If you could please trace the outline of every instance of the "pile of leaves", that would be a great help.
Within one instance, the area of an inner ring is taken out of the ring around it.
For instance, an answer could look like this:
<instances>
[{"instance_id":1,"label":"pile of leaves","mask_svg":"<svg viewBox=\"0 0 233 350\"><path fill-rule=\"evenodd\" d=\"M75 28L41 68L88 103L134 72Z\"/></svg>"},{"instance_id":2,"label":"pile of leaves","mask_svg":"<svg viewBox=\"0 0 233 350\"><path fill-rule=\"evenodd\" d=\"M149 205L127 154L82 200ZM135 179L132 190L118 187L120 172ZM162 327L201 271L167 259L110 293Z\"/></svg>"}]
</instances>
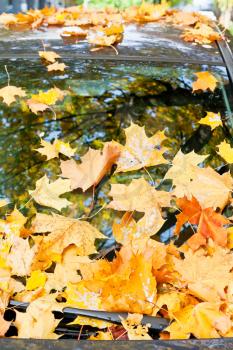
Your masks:
<instances>
[{"instance_id":1,"label":"pile of leaves","mask_svg":"<svg viewBox=\"0 0 233 350\"><path fill-rule=\"evenodd\" d=\"M144 127L132 123L125 131L125 142L119 143L114 140L103 143L101 150L90 149L76 162L77 150L61 140L56 139L52 142L41 139L41 147L35 150L49 161L60 157L60 176L52 182L46 174L36 182L36 188L28 190L32 200L48 211L39 210L34 217L25 217L17 207L10 213L6 208L5 216L0 223L0 336L8 336L12 325L16 327L18 337L55 339L59 337L56 329L61 320L56 318L55 311L62 311L64 307L71 307L129 313L128 319L122 319L122 327L106 322L79 316L71 323L82 327L90 327L95 330L89 339L151 339L150 325L141 325L142 314L166 318L171 323L160 334L160 339L213 338L233 336L233 286L232 279L233 257L231 250L233 246L232 217L227 213L232 204L233 179L230 172L220 173L205 164L208 155L199 155L193 151L185 154L180 150L170 162L167 155L166 134L162 129L149 137ZM113 260L107 257L109 250L98 251L98 242L105 242L109 239L89 222L90 217L72 218L61 215L61 210L73 205L66 197L66 193L80 190L84 193L92 188L94 199L95 189L105 177L112 172L133 174L130 184L112 183L105 209L119 212L122 218L113 223L112 232L117 244L109 248L114 255ZM41 113L63 99L68 92L55 88L30 96L20 87L11 86L9 78L8 85L0 89L0 95L8 106L14 103L17 96L36 114ZM208 72L198 72L193 87L193 93L207 90L214 91L218 83L217 78ZM173 235L167 244L158 241L157 234L166 221L167 210L176 215L176 224L173 230ZM167 172L161 182L170 181L171 187L162 191L150 174L150 167L167 166ZM233 147L223 139L216 151L227 165L233 163ZM220 114L207 111L206 116L199 121L212 129L224 127ZM7 312L12 309L9 305L10 300L30 303L25 312L15 310L15 317L10 321ZM54 64L59 57L56 52L45 52L38 53L48 63ZM182 239L182 244L176 244L188 229L191 233L188 239ZM8 206L7 200L0 201L0 207ZM143 171L151 180L146 180Z\"/></svg>"},{"instance_id":2,"label":"pile of leaves","mask_svg":"<svg viewBox=\"0 0 233 350\"><path fill-rule=\"evenodd\" d=\"M151 4L143 1L141 5L128 8L125 10L119 10L111 8L101 9L86 8L82 6L77 6L60 9L52 8L45 8L41 10L30 10L26 13L20 13L15 15L9 14L4 14L0 15L0 23L8 29L15 30L37 29L41 27L45 28L55 26L64 27L61 37L74 37L78 40L87 40L89 44L93 45L92 51L96 51L103 47L113 47L116 53L118 53L114 45L122 42L124 34L124 25L131 23L142 24L148 22L158 22L183 28L183 33L181 36L185 41L202 44L209 44L216 40L221 40L221 36L214 28L215 24L208 18L198 13L191 13L169 8L169 3L163 0L161 4Z\"/></svg>"}]
</instances>

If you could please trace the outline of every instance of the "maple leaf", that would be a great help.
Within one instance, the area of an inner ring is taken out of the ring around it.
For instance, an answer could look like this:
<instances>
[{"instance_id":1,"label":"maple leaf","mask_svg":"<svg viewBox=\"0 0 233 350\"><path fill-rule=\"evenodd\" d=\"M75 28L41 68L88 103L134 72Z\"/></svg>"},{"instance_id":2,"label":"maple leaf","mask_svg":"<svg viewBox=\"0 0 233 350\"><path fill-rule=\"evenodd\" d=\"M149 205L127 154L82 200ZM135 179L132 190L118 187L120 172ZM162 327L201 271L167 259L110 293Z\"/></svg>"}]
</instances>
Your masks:
<instances>
[{"instance_id":1,"label":"maple leaf","mask_svg":"<svg viewBox=\"0 0 233 350\"><path fill-rule=\"evenodd\" d=\"M120 223L114 222L112 227L114 238L115 236L116 241L124 245L131 244L133 250L137 250L141 248L143 240L147 241L149 237L157 233L164 223L164 219L163 219L159 210L155 207L147 210L143 218L136 222L133 218L133 214L129 212L125 213Z\"/></svg>"},{"instance_id":2,"label":"maple leaf","mask_svg":"<svg viewBox=\"0 0 233 350\"><path fill-rule=\"evenodd\" d=\"M38 112L41 112L46 111L44 110L51 108L46 104L44 104L37 101L33 99L30 99L26 101L27 104L30 109L34 114L38 114Z\"/></svg>"},{"instance_id":3,"label":"maple leaf","mask_svg":"<svg viewBox=\"0 0 233 350\"><path fill-rule=\"evenodd\" d=\"M41 91L37 94L32 95L30 99L26 101L28 106L31 110L32 112L36 114L40 111L43 111L47 109L52 105L54 105L57 101L61 101L63 100L66 93L66 92L63 91L55 87L45 92Z\"/></svg>"},{"instance_id":4,"label":"maple leaf","mask_svg":"<svg viewBox=\"0 0 233 350\"><path fill-rule=\"evenodd\" d=\"M217 146L218 148L218 152L217 152L227 163L232 164L233 162L233 149L230 144L225 141L223 141Z\"/></svg>"},{"instance_id":5,"label":"maple leaf","mask_svg":"<svg viewBox=\"0 0 233 350\"><path fill-rule=\"evenodd\" d=\"M121 322L127 333L129 340L148 340L152 339L148 333L148 326L150 325L141 325L141 323L143 316L139 314L128 314L128 315L127 319L125 319L121 318Z\"/></svg>"},{"instance_id":6,"label":"maple leaf","mask_svg":"<svg viewBox=\"0 0 233 350\"><path fill-rule=\"evenodd\" d=\"M56 263L53 273L47 273L47 280L45 286L46 291L49 293L53 290L62 291L62 289L68 285L68 283L75 283L80 282L81 278L77 271L80 265L80 261L82 257L78 256L79 249L74 245L69 245L64 251L62 255L61 261ZM89 260L87 265L91 265L90 264Z\"/></svg>"},{"instance_id":7,"label":"maple leaf","mask_svg":"<svg viewBox=\"0 0 233 350\"><path fill-rule=\"evenodd\" d=\"M181 10L180 12L179 10L174 13L173 12L172 19L173 23L180 24L184 26L189 25L187 26L195 24L198 20L198 16L195 13L191 12L186 12Z\"/></svg>"},{"instance_id":8,"label":"maple leaf","mask_svg":"<svg viewBox=\"0 0 233 350\"><path fill-rule=\"evenodd\" d=\"M60 54L59 56L56 52L52 51L39 51L39 55L43 60L44 58L47 62L54 63L55 63L57 58L60 58Z\"/></svg>"},{"instance_id":9,"label":"maple leaf","mask_svg":"<svg viewBox=\"0 0 233 350\"><path fill-rule=\"evenodd\" d=\"M165 175L164 179L171 179L173 180L173 184L175 187L174 194L178 197L183 197L187 191L187 187L190 182L190 179L192 179L194 171L194 166L196 166L204 161L208 156L209 155L199 155L197 154L193 151L189 153L185 154L180 150L179 150L177 154L175 156L172 162L172 166L167 172Z\"/></svg>"},{"instance_id":10,"label":"maple leaf","mask_svg":"<svg viewBox=\"0 0 233 350\"><path fill-rule=\"evenodd\" d=\"M3 88L0 89L0 97L4 98L3 99L3 103L4 101L8 106L12 104L12 103L16 101L16 96L23 97L27 96L26 95L26 92L21 88L20 87L12 86L8 85Z\"/></svg>"},{"instance_id":11,"label":"maple leaf","mask_svg":"<svg viewBox=\"0 0 233 350\"><path fill-rule=\"evenodd\" d=\"M68 157L72 157L75 153L76 152L76 148L72 149L69 144L70 143L66 143L57 139L55 139L53 143L48 142L42 139L41 138L41 143L42 147L35 150L41 154L46 156L48 161L59 156L59 152L60 153Z\"/></svg>"},{"instance_id":12,"label":"maple leaf","mask_svg":"<svg viewBox=\"0 0 233 350\"><path fill-rule=\"evenodd\" d=\"M117 162L117 168L116 172L134 171L148 166L153 166L161 164L166 164L167 160L162 156L168 149L160 145L166 138L163 132L159 131L151 137L147 137L145 132L145 128L137 125L138 124L131 123L130 127L125 129L126 141L124 146L118 144L120 148L121 152L120 156Z\"/></svg>"},{"instance_id":13,"label":"maple leaf","mask_svg":"<svg viewBox=\"0 0 233 350\"><path fill-rule=\"evenodd\" d=\"M55 300L56 296L54 294L39 298L36 300L31 302L27 309L25 313L16 311L16 318L14 324L18 331L18 337L21 338L49 339L56 339L61 337L53 332L60 321L59 319L55 319L54 315L51 311L61 311L64 306L60 303L59 305Z\"/></svg>"},{"instance_id":14,"label":"maple leaf","mask_svg":"<svg viewBox=\"0 0 233 350\"><path fill-rule=\"evenodd\" d=\"M29 193L36 202L41 205L57 209L59 212L62 208L66 207L72 203L68 201L68 200L64 198L60 198L60 195L71 191L70 180L64 180L60 178L50 184L48 177L46 175L36 181L36 189L34 190L29 191Z\"/></svg>"},{"instance_id":15,"label":"maple leaf","mask_svg":"<svg viewBox=\"0 0 233 350\"><path fill-rule=\"evenodd\" d=\"M46 282L46 280L47 278L45 273L39 270L35 270L34 272L33 270L29 278L27 279L26 284L26 289L29 290L34 290L40 287L44 287Z\"/></svg>"},{"instance_id":16,"label":"maple leaf","mask_svg":"<svg viewBox=\"0 0 233 350\"><path fill-rule=\"evenodd\" d=\"M64 63L60 63L56 62L55 63L48 65L47 68L48 72L55 71L61 71L63 72L67 67Z\"/></svg>"},{"instance_id":17,"label":"maple leaf","mask_svg":"<svg viewBox=\"0 0 233 350\"><path fill-rule=\"evenodd\" d=\"M4 233L6 237L8 237L11 241L16 236L23 236L25 233L26 229L24 227L25 222L26 224L27 219L16 207L6 218L6 220L0 220L0 232Z\"/></svg>"},{"instance_id":18,"label":"maple leaf","mask_svg":"<svg viewBox=\"0 0 233 350\"><path fill-rule=\"evenodd\" d=\"M185 253L185 259L181 260L174 257L173 259L174 263L174 270L180 273L180 286L187 286L190 293L204 301L211 301L216 302L225 298L225 289L232 279L232 272L231 272L233 261L233 257L229 250L218 247L212 256L206 256L204 251L200 250L195 252L189 251Z\"/></svg>"},{"instance_id":19,"label":"maple leaf","mask_svg":"<svg viewBox=\"0 0 233 350\"><path fill-rule=\"evenodd\" d=\"M222 39L221 35L217 32L213 30L213 28L208 25L207 24L198 22L194 28L190 28L186 30L182 36L182 38L186 41L191 42L195 42L201 44L208 44L214 42L212 41L220 40Z\"/></svg>"},{"instance_id":20,"label":"maple leaf","mask_svg":"<svg viewBox=\"0 0 233 350\"><path fill-rule=\"evenodd\" d=\"M74 160L61 161L61 168L62 172L61 176L70 179L72 189L81 188L85 192L89 188L94 185L95 186L99 183L106 173L110 170L112 166L116 161L119 156L120 152L118 146L114 143L110 142L104 144L103 151L91 149L91 147L85 155L81 157L81 164L77 164Z\"/></svg>"},{"instance_id":21,"label":"maple leaf","mask_svg":"<svg viewBox=\"0 0 233 350\"><path fill-rule=\"evenodd\" d=\"M201 168L195 167L192 179L187 187L187 190L185 194L191 200L191 196L195 197L203 208L218 208L222 209L226 206L229 201L231 197L231 193L233 185L233 180L230 173L219 174L213 169L209 167L205 168Z\"/></svg>"},{"instance_id":22,"label":"maple leaf","mask_svg":"<svg viewBox=\"0 0 233 350\"><path fill-rule=\"evenodd\" d=\"M193 83L192 88L193 88L193 92L200 90L205 91L209 89L209 90L214 91L217 85L218 80L216 79L214 75L207 71L208 72L199 72L194 74L197 76L197 80Z\"/></svg>"},{"instance_id":23,"label":"maple leaf","mask_svg":"<svg viewBox=\"0 0 233 350\"><path fill-rule=\"evenodd\" d=\"M227 230L223 225L229 224L229 220L228 220L220 214L215 212L212 208L207 208L203 209L198 202L194 197L190 200L185 197L177 200L176 202L178 206L183 212L176 216L177 220L175 231L177 235L180 231L182 226L187 223L194 225L198 225L197 231L187 242L192 249L194 250L198 249L201 245L205 245L208 238L212 238L213 241L222 246L227 246Z\"/></svg>"},{"instance_id":24,"label":"maple leaf","mask_svg":"<svg viewBox=\"0 0 233 350\"><path fill-rule=\"evenodd\" d=\"M99 35L95 33L94 35L88 35L88 42L91 44L96 45L102 47L106 47L111 46L121 41L122 37L122 36L118 34L109 35Z\"/></svg>"},{"instance_id":25,"label":"maple leaf","mask_svg":"<svg viewBox=\"0 0 233 350\"><path fill-rule=\"evenodd\" d=\"M90 224L84 221L65 217L58 215L49 215L36 213L37 214L32 226L33 232L42 233L51 232L48 236L44 237L39 246L39 251L35 260L34 269L40 269L40 264L48 266L51 261L61 261L61 255L65 249L71 245L75 245L77 248L77 254L84 256L95 253L96 252L95 243L95 239L106 239L106 237Z\"/></svg>"},{"instance_id":26,"label":"maple leaf","mask_svg":"<svg viewBox=\"0 0 233 350\"><path fill-rule=\"evenodd\" d=\"M225 334L230 330L231 326L231 322L229 316L227 316L221 311L219 303L203 302L195 306L191 305L187 306L175 314L176 320L169 326L164 330L170 333L170 337L173 339L188 339L192 333L196 338L219 338L221 334Z\"/></svg>"},{"instance_id":27,"label":"maple leaf","mask_svg":"<svg viewBox=\"0 0 233 350\"><path fill-rule=\"evenodd\" d=\"M109 204L108 207L116 210L125 211L133 211L144 212L149 211L154 207L158 208L163 207L169 207L170 205L171 196L168 192L162 191L158 191L153 187L143 178L133 179L129 185L119 184L115 184L111 185L111 190L108 195L114 198Z\"/></svg>"},{"instance_id":28,"label":"maple leaf","mask_svg":"<svg viewBox=\"0 0 233 350\"><path fill-rule=\"evenodd\" d=\"M15 237L12 245L11 250L7 257L7 263L11 270L12 275L23 276L29 275L31 271L31 269L32 263L36 253L38 247L34 245L31 249L28 239L24 239L19 237Z\"/></svg>"},{"instance_id":29,"label":"maple leaf","mask_svg":"<svg viewBox=\"0 0 233 350\"><path fill-rule=\"evenodd\" d=\"M210 129L213 130L217 127L219 126L223 126L221 118L221 116L218 112L217 114L212 112L207 112L207 116L199 120L198 124L208 125L212 128Z\"/></svg>"}]
</instances>

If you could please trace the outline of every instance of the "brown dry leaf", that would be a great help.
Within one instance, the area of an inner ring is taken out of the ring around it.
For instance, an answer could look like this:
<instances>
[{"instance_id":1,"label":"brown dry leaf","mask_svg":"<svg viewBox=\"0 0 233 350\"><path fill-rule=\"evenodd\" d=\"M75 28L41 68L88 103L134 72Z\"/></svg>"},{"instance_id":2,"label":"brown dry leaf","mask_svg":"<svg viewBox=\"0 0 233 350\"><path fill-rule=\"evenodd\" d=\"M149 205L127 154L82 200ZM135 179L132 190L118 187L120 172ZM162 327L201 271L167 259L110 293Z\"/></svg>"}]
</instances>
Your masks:
<instances>
[{"instance_id":1,"label":"brown dry leaf","mask_svg":"<svg viewBox=\"0 0 233 350\"><path fill-rule=\"evenodd\" d=\"M51 261L56 261L61 262L62 258L61 256L65 249L71 245L75 245L77 248L77 254L84 256L96 253L95 240L98 239L106 239L106 237L90 224L86 221L69 218L58 215L49 215L36 213L37 214L32 227L34 233L43 233L50 232L50 234L44 237L39 245L39 251L35 260L34 269L40 269L42 265L48 266Z\"/></svg>"},{"instance_id":2,"label":"brown dry leaf","mask_svg":"<svg viewBox=\"0 0 233 350\"><path fill-rule=\"evenodd\" d=\"M59 153L60 153L68 157L73 157L76 151L76 148L72 149L69 143L66 143L57 139L54 140L53 143L48 142L42 139L41 140L41 148L36 149L36 151L43 155L47 157L47 160L50 160L54 158L59 157Z\"/></svg>"},{"instance_id":3,"label":"brown dry leaf","mask_svg":"<svg viewBox=\"0 0 233 350\"><path fill-rule=\"evenodd\" d=\"M36 181L36 186L35 190L28 191L29 193L36 202L41 205L57 209L59 211L63 208L73 204L64 198L60 198L60 194L61 195L67 192L70 192L71 190L70 180L65 180L60 178L50 184L48 177L46 175Z\"/></svg>"},{"instance_id":4,"label":"brown dry leaf","mask_svg":"<svg viewBox=\"0 0 233 350\"><path fill-rule=\"evenodd\" d=\"M52 51L39 51L39 55L43 60L44 58L47 62L51 63L55 63L57 58L60 58L60 54L59 56L56 52Z\"/></svg>"},{"instance_id":5,"label":"brown dry leaf","mask_svg":"<svg viewBox=\"0 0 233 350\"><path fill-rule=\"evenodd\" d=\"M197 76L197 80L192 84L193 92L200 90L203 91L209 90L213 92L215 89L217 85L218 81L215 77L214 75L207 71L205 72L198 72L194 74Z\"/></svg>"},{"instance_id":6,"label":"brown dry leaf","mask_svg":"<svg viewBox=\"0 0 233 350\"><path fill-rule=\"evenodd\" d=\"M12 86L8 85L3 88L0 89L0 97L4 98L3 99L3 102L7 104L8 106L12 104L12 103L16 101L16 96L20 97L24 97L26 96L26 92L20 87Z\"/></svg>"},{"instance_id":7,"label":"brown dry leaf","mask_svg":"<svg viewBox=\"0 0 233 350\"><path fill-rule=\"evenodd\" d=\"M60 63L56 62L55 63L48 65L47 68L48 72L56 71L60 71L63 72L67 67L64 63Z\"/></svg>"},{"instance_id":8,"label":"brown dry leaf","mask_svg":"<svg viewBox=\"0 0 233 350\"><path fill-rule=\"evenodd\" d=\"M61 161L61 169L62 173L61 176L70 179L72 189L81 188L85 192L89 188L94 185L95 186L99 183L106 173L110 170L112 166L116 161L120 154L119 147L112 142L104 143L103 151L91 149L91 147L85 155L81 157L81 163L77 164L74 160Z\"/></svg>"},{"instance_id":9,"label":"brown dry leaf","mask_svg":"<svg viewBox=\"0 0 233 350\"><path fill-rule=\"evenodd\" d=\"M138 124L131 123L130 127L125 129L126 141L124 146L117 143L121 151L120 157L117 162L117 168L116 172L121 172L132 171L140 169L144 167L159 165L168 163L166 159L162 156L168 149L160 145L166 138L163 132L159 131L151 137L148 137L145 132L145 128L137 125Z\"/></svg>"},{"instance_id":10,"label":"brown dry leaf","mask_svg":"<svg viewBox=\"0 0 233 350\"><path fill-rule=\"evenodd\" d=\"M125 319L121 318L121 322L127 333L129 340L150 340L152 339L148 333L149 328L147 328L151 325L142 325L141 323L143 316L139 314L128 314L128 315L127 319Z\"/></svg>"},{"instance_id":11,"label":"brown dry leaf","mask_svg":"<svg viewBox=\"0 0 233 350\"><path fill-rule=\"evenodd\" d=\"M185 252L185 259L181 260L182 259L173 258L175 271L179 272L180 276L179 282L177 282L178 286L187 287L191 294L204 301L217 302L226 298L225 289L229 284L233 276L231 271L233 264L233 255L228 250L218 247L212 256L206 256L204 251L200 250L200 249L194 253L191 251Z\"/></svg>"}]
</instances>

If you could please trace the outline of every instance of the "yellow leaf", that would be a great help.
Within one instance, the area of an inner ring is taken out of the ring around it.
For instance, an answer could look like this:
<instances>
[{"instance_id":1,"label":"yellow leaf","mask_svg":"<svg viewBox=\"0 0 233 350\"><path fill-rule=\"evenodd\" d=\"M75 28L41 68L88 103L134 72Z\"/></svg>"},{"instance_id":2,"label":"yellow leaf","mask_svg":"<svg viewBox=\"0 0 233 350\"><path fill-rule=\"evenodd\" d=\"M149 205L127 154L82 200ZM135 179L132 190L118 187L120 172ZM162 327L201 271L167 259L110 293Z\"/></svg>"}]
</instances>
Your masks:
<instances>
[{"instance_id":1,"label":"yellow leaf","mask_svg":"<svg viewBox=\"0 0 233 350\"><path fill-rule=\"evenodd\" d=\"M148 331L149 329L147 328L151 325L142 325L140 324L143 317L142 315L138 314L128 314L128 315L127 319L122 319L121 317L121 322L124 328L126 329L129 340L148 340L153 339L149 336Z\"/></svg>"},{"instance_id":2,"label":"yellow leaf","mask_svg":"<svg viewBox=\"0 0 233 350\"><path fill-rule=\"evenodd\" d=\"M14 324L18 331L18 337L21 338L49 339L55 339L59 338L59 335L54 333L56 327L60 321L59 319L55 319L54 315L51 311L62 311L63 307L63 304L59 304L55 302L56 295L52 294L44 297L39 298L36 300L31 302L27 309L25 313L16 311L16 318Z\"/></svg>"},{"instance_id":3,"label":"yellow leaf","mask_svg":"<svg viewBox=\"0 0 233 350\"><path fill-rule=\"evenodd\" d=\"M166 139L164 132L159 131L151 137L147 137L144 127L141 127L136 124L131 123L130 127L125 129L126 141L124 146L118 144L120 148L121 152L120 156L117 162L117 168L116 172L121 172L132 171L140 169L144 167L153 166L161 164L166 164L167 160L163 156L163 155L167 149L160 144Z\"/></svg>"},{"instance_id":4,"label":"yellow leaf","mask_svg":"<svg viewBox=\"0 0 233 350\"><path fill-rule=\"evenodd\" d=\"M63 208L68 206L72 204L65 198L60 198L60 195L71 191L70 180L64 180L60 178L50 184L48 177L46 175L40 179L36 182L36 189L32 191L33 190L29 191L29 193L36 202L41 205L57 209L59 211Z\"/></svg>"},{"instance_id":5,"label":"yellow leaf","mask_svg":"<svg viewBox=\"0 0 233 350\"><path fill-rule=\"evenodd\" d=\"M214 252L213 256L205 256L204 251L199 250L195 253L188 251L185 255L185 259L181 260L176 258L173 258L175 266L173 269L181 274L180 281L183 282L183 286L187 286L192 295L194 295L204 301L219 302L221 297L223 300L225 296L225 289L229 284L232 279L233 275L231 271L233 264L233 255L226 249L219 248Z\"/></svg>"},{"instance_id":6,"label":"yellow leaf","mask_svg":"<svg viewBox=\"0 0 233 350\"><path fill-rule=\"evenodd\" d=\"M27 280L26 285L26 289L30 291L30 290L34 290L40 287L44 287L47 278L45 273L40 271L41 270L36 270L32 272L30 276Z\"/></svg>"},{"instance_id":7,"label":"yellow leaf","mask_svg":"<svg viewBox=\"0 0 233 350\"><path fill-rule=\"evenodd\" d=\"M32 231L38 233L46 233L50 232L50 234L44 237L42 243L41 241L39 252L35 264L37 269L41 269L40 264L47 267L53 259L54 254L61 256L65 248L69 247L71 245L76 245L77 249L77 254L84 256L91 254L96 253L95 242L96 239L105 239L106 237L90 224L84 221L65 217L58 215L49 215L37 213L35 220L33 222Z\"/></svg>"},{"instance_id":8,"label":"yellow leaf","mask_svg":"<svg viewBox=\"0 0 233 350\"><path fill-rule=\"evenodd\" d=\"M0 208L5 206L9 204L9 202L5 199L0 199Z\"/></svg>"},{"instance_id":9,"label":"yellow leaf","mask_svg":"<svg viewBox=\"0 0 233 350\"><path fill-rule=\"evenodd\" d=\"M218 80L216 79L214 75L213 75L209 72L199 72L194 74L197 76L197 80L193 83L192 88L193 88L193 92L200 90L205 91L209 89L209 90L214 91L217 85Z\"/></svg>"},{"instance_id":10,"label":"yellow leaf","mask_svg":"<svg viewBox=\"0 0 233 350\"><path fill-rule=\"evenodd\" d=\"M198 155L193 151L189 153L184 154L180 149L173 159L171 168L167 172L164 179L172 179L173 183L173 186L175 186L174 193L177 197L184 197L191 179L192 179L194 171L194 167L203 162L209 155Z\"/></svg>"},{"instance_id":11,"label":"yellow leaf","mask_svg":"<svg viewBox=\"0 0 233 350\"><path fill-rule=\"evenodd\" d=\"M219 113L207 112L207 116L201 119L200 119L198 123L201 124L208 125L212 128L210 129L213 130L217 127L222 125L221 115Z\"/></svg>"},{"instance_id":12,"label":"yellow leaf","mask_svg":"<svg viewBox=\"0 0 233 350\"><path fill-rule=\"evenodd\" d=\"M59 140L55 139L53 143L48 142L42 139L41 138L41 142L42 148L36 149L39 153L46 156L48 161L49 160L58 157L60 153L68 157L72 157L75 154L76 150L77 149L72 149L69 144Z\"/></svg>"},{"instance_id":13,"label":"yellow leaf","mask_svg":"<svg viewBox=\"0 0 233 350\"><path fill-rule=\"evenodd\" d=\"M48 65L47 68L48 72L55 71L64 71L67 67L64 63L60 63L56 62L55 63Z\"/></svg>"},{"instance_id":14,"label":"yellow leaf","mask_svg":"<svg viewBox=\"0 0 233 350\"><path fill-rule=\"evenodd\" d=\"M57 53L53 51L39 51L39 55L41 58L46 60L46 61L51 63L55 63L56 59L61 57Z\"/></svg>"},{"instance_id":15,"label":"yellow leaf","mask_svg":"<svg viewBox=\"0 0 233 350\"><path fill-rule=\"evenodd\" d=\"M217 146L219 151L217 152L227 163L232 164L233 162L233 149L229 143L228 144L225 140L222 142Z\"/></svg>"},{"instance_id":16,"label":"yellow leaf","mask_svg":"<svg viewBox=\"0 0 233 350\"><path fill-rule=\"evenodd\" d=\"M104 144L103 151L91 149L91 147L88 151L81 159L81 164L77 164L74 160L61 161L61 168L62 172L61 176L67 178L71 180L71 189L82 188L83 191L85 191L90 187L98 184L106 173L110 170L112 166L116 161L119 156L120 151L118 146L111 142L109 142Z\"/></svg>"},{"instance_id":17,"label":"yellow leaf","mask_svg":"<svg viewBox=\"0 0 233 350\"><path fill-rule=\"evenodd\" d=\"M41 91L37 94L32 95L31 98L33 100L39 103L49 105L47 106L54 105L57 101L61 101L64 99L65 93L65 92L55 87L45 92Z\"/></svg>"},{"instance_id":18,"label":"yellow leaf","mask_svg":"<svg viewBox=\"0 0 233 350\"><path fill-rule=\"evenodd\" d=\"M10 86L10 85L0 89L0 97L2 97L4 102L9 106L10 105L14 102L16 101L16 96L23 97L27 96L26 95L26 92L21 88L20 87Z\"/></svg>"},{"instance_id":19,"label":"yellow leaf","mask_svg":"<svg viewBox=\"0 0 233 350\"><path fill-rule=\"evenodd\" d=\"M133 179L129 185L119 184L115 184L111 185L111 190L108 195L114 198L109 204L108 207L116 210L125 211L132 211L145 212L149 210L154 207L160 208L161 207L169 207L171 198L169 193L164 191L158 191L152 186L143 178Z\"/></svg>"}]
</instances>

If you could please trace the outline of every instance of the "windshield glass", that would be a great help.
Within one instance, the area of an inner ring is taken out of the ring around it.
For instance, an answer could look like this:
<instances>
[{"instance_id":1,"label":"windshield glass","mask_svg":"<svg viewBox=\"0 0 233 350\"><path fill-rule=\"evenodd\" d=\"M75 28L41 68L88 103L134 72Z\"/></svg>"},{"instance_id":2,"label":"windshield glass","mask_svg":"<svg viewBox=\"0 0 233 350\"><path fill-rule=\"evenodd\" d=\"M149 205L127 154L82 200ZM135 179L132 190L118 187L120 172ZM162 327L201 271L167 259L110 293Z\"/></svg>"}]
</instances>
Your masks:
<instances>
[{"instance_id":1,"label":"windshield glass","mask_svg":"<svg viewBox=\"0 0 233 350\"><path fill-rule=\"evenodd\" d=\"M125 140L124 130L132 122L145 127L148 137L163 129L168 138L165 144L167 148L166 157L170 161L180 148L186 153L193 150L200 154L211 154L206 163L220 170L225 162L218 156L216 146L224 140L230 140L232 132L232 120L228 90L229 84L225 68L193 65L173 66L157 65L153 63L82 60L65 62L69 68L62 74L49 74L37 60L10 59L12 60L2 60L1 68L7 65L12 85L19 86L27 90L28 96L57 87L68 92L65 99L43 113L33 114L22 99L8 107L5 103L0 102L0 175L0 196L9 200L20 207L30 199L28 191L35 188L35 182L46 173L52 179L56 179L60 172L59 167L60 161L56 158L49 161L35 150L40 147L41 138L51 141L57 138L69 143L78 149L75 157L78 162L90 147L100 150L103 142L114 140L124 144ZM134 178L142 174L149 182L152 178L156 187L169 189L171 182L161 182L170 164L152 167L132 172L113 174L104 178L96 190L95 195L94 208L92 204L93 192L76 190L65 196L74 204L68 209L64 209L62 213L73 217L92 216L91 222L103 232L110 235L112 223L117 213L110 210L101 209L109 200L108 195L111 183L129 183ZM196 79L195 73L206 70L213 74L218 79L218 88L213 92L204 92L192 93L192 84ZM208 112L221 113L223 127L218 127L212 130L210 126L198 123L200 119L205 117ZM23 210L26 214L33 213L39 206L31 201ZM7 73L2 69L0 73L0 80L7 83ZM41 211L47 212L46 208L40 207Z\"/></svg>"}]
</instances>

